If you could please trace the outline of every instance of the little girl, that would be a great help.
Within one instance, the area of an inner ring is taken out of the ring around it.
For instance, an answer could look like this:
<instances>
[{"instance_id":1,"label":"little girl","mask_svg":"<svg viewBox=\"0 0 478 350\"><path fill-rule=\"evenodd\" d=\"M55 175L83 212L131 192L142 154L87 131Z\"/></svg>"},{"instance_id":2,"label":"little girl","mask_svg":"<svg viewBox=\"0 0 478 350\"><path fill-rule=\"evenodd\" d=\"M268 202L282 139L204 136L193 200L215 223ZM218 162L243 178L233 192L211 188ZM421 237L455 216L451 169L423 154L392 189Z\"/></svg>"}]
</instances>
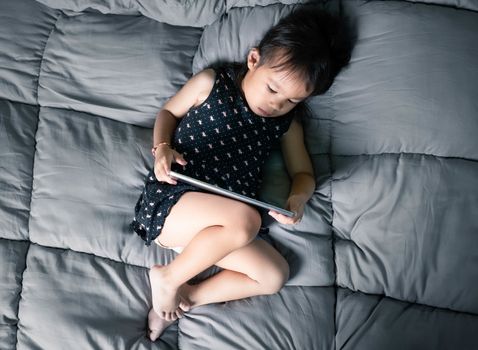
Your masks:
<instances>
[{"instance_id":1,"label":"little girl","mask_svg":"<svg viewBox=\"0 0 478 350\"><path fill-rule=\"evenodd\" d=\"M152 241L163 248L175 250L180 253L168 266L155 265L149 270L153 307L148 314L149 336L152 341L156 340L164 329L187 311L198 306L278 292L289 278L289 268L287 262L269 243L256 237L261 228L261 216L256 208L242 202L209 193L183 183L178 183L168 175L170 169L250 197L258 197L262 167L274 142L280 139L286 165L292 181L286 208L294 212L295 216L291 218L272 211L267 213L282 224L295 224L301 220L306 203L313 194L315 183L312 165L304 143L301 116L306 112L304 101L309 96L322 93L328 89L338 71L349 60L338 45L338 20L323 12L308 8L295 12L283 19L265 35L259 46L249 51L245 68L225 67L205 70L192 77L163 107L157 117L154 128L154 168L148 175L144 189L135 208L134 230L149 246ZM222 271L196 285L191 285L186 282L212 265L220 266Z\"/></svg>"}]
</instances>

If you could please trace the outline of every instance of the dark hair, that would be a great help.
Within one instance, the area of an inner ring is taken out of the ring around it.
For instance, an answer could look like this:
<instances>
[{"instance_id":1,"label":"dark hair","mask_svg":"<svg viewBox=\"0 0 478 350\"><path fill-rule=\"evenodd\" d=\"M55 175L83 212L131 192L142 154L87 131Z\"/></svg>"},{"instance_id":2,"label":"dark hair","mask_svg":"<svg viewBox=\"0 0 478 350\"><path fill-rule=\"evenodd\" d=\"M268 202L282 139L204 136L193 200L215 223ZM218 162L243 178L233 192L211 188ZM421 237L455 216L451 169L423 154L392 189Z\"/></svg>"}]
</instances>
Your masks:
<instances>
[{"instance_id":1,"label":"dark hair","mask_svg":"<svg viewBox=\"0 0 478 350\"><path fill-rule=\"evenodd\" d=\"M346 23L342 18L336 17L315 6L303 6L282 19L267 32L257 47L261 56L260 65L268 64L273 68L290 71L299 75L306 83L308 87L312 87L312 95L318 95L327 91L338 73L348 63L351 53L351 46L346 27Z\"/></svg>"}]
</instances>

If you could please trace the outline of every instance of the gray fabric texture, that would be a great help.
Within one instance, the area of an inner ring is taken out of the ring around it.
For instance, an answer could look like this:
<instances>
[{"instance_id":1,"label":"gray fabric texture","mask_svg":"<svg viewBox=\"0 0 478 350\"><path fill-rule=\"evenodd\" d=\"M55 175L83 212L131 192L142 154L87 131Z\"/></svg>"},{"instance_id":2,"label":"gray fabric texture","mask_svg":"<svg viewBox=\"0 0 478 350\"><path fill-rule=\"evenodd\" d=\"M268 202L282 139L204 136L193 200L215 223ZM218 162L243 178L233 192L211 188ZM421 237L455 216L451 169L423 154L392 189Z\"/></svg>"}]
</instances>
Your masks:
<instances>
[{"instance_id":1,"label":"gray fabric texture","mask_svg":"<svg viewBox=\"0 0 478 350\"><path fill-rule=\"evenodd\" d=\"M408 0L406 1L414 2L418 2L430 4L435 4L442 5L471 10L478 11L478 2L473 0Z\"/></svg>"},{"instance_id":2,"label":"gray fabric texture","mask_svg":"<svg viewBox=\"0 0 478 350\"><path fill-rule=\"evenodd\" d=\"M355 32L351 63L338 76L328 93L308 100L313 115L304 121L305 141L313 163L317 185L301 223L293 226L280 225L267 215L262 222L271 230L265 239L271 242L290 264L291 276L285 287L277 294L196 308L168 329L155 344L145 338L146 318L152 302L147 269L154 264L169 264L177 253L154 246L147 248L128 226L146 174L151 166L152 127L157 111L195 72L222 61L241 61L268 28L296 7L297 1L243 0L196 2L187 1L79 0L0 1L0 250L0 349L284 349L477 349L478 309L478 140L478 56L475 34L478 30L478 16L471 1L434 0L438 5L399 1L334 0L316 3L335 14L341 7ZM291 184L280 152L276 148L267 164L261 198L283 206ZM219 271L209 268L195 280L200 281Z\"/></svg>"},{"instance_id":3,"label":"gray fabric texture","mask_svg":"<svg viewBox=\"0 0 478 350\"><path fill-rule=\"evenodd\" d=\"M0 349L14 349L15 347L17 336L18 312L18 307L20 296L22 289L22 275L26 265L25 260L29 244L24 241L18 241L0 238L0 275L2 278L0 285Z\"/></svg>"},{"instance_id":4,"label":"gray fabric texture","mask_svg":"<svg viewBox=\"0 0 478 350\"><path fill-rule=\"evenodd\" d=\"M140 16L109 16L93 13L85 13L77 16L61 15L52 31L43 56L41 76L39 84L39 104L43 106L66 108L89 113L141 126L152 127L157 113L162 104L176 92L187 80L190 75L192 59L201 35L201 29L186 27L175 27Z\"/></svg>"},{"instance_id":5,"label":"gray fabric texture","mask_svg":"<svg viewBox=\"0 0 478 350\"><path fill-rule=\"evenodd\" d=\"M33 175L33 164L36 128L39 108L35 106L11 102L0 98L0 218L0 237L18 240L27 240L29 236L28 227Z\"/></svg>"},{"instance_id":6,"label":"gray fabric texture","mask_svg":"<svg viewBox=\"0 0 478 350\"><path fill-rule=\"evenodd\" d=\"M42 3L52 8L61 10L69 15L75 15L80 12L99 12L105 14L134 15L142 15L160 22L167 23L172 25L202 27L213 23L232 8L240 7L266 6L277 3L288 4L312 2L309 0L209 0L205 1L171 0L160 0L156 1L138 0L77 0L73 1L51 0L37 0Z\"/></svg>"},{"instance_id":7,"label":"gray fabric texture","mask_svg":"<svg viewBox=\"0 0 478 350\"><path fill-rule=\"evenodd\" d=\"M334 326L332 320L334 316L335 293L333 288L311 287L285 287L279 293L272 296L264 296L237 301L227 304L210 305L200 309L196 309L179 323L179 348L208 350L209 349L328 349L333 348L334 340ZM210 336L204 329L210 330L215 336Z\"/></svg>"},{"instance_id":8,"label":"gray fabric texture","mask_svg":"<svg viewBox=\"0 0 478 350\"><path fill-rule=\"evenodd\" d=\"M0 62L0 98L31 104L37 104L38 77L44 48L52 28L60 12L52 9L30 0L20 0L16 1L0 1L0 21L1 25L0 38Z\"/></svg>"},{"instance_id":9,"label":"gray fabric texture","mask_svg":"<svg viewBox=\"0 0 478 350\"><path fill-rule=\"evenodd\" d=\"M478 328L478 318L470 314L462 313L416 304L411 304L377 295L369 295L344 289L339 289L337 295L336 324L337 324L336 349L368 349L372 350L387 349L393 350L412 349L434 350L439 349L478 349L478 338L475 333Z\"/></svg>"}]
</instances>

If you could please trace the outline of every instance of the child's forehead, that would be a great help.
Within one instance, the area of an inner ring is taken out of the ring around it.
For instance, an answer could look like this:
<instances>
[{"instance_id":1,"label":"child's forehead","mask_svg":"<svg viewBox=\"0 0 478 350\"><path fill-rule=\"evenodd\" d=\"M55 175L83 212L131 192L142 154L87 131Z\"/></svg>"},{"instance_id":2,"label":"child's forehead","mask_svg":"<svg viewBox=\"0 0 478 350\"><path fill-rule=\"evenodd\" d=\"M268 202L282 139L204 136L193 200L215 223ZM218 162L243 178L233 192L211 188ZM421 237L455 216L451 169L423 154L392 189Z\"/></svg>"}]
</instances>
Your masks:
<instances>
[{"instance_id":1,"label":"child's forehead","mask_svg":"<svg viewBox=\"0 0 478 350\"><path fill-rule=\"evenodd\" d=\"M303 75L299 71L292 69L288 69L285 67L274 67L269 66L269 71L268 78L270 82L277 86L287 86L292 89L293 89L305 97L311 93L311 89L307 81Z\"/></svg>"}]
</instances>

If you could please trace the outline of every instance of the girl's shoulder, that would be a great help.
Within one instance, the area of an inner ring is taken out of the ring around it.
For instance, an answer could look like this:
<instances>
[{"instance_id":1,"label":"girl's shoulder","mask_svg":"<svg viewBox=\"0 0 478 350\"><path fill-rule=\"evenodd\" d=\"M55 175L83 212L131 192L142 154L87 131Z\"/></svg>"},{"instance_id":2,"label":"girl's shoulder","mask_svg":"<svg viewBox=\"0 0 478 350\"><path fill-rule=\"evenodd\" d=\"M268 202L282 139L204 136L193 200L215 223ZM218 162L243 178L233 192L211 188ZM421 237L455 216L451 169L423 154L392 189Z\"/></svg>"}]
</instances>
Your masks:
<instances>
[{"instance_id":1,"label":"girl's shoulder","mask_svg":"<svg viewBox=\"0 0 478 350\"><path fill-rule=\"evenodd\" d=\"M198 87L199 91L196 102L193 107L194 108L199 106L205 102L210 94L215 84L216 78L216 72L213 68L208 68L196 74L192 79L195 79Z\"/></svg>"}]
</instances>

